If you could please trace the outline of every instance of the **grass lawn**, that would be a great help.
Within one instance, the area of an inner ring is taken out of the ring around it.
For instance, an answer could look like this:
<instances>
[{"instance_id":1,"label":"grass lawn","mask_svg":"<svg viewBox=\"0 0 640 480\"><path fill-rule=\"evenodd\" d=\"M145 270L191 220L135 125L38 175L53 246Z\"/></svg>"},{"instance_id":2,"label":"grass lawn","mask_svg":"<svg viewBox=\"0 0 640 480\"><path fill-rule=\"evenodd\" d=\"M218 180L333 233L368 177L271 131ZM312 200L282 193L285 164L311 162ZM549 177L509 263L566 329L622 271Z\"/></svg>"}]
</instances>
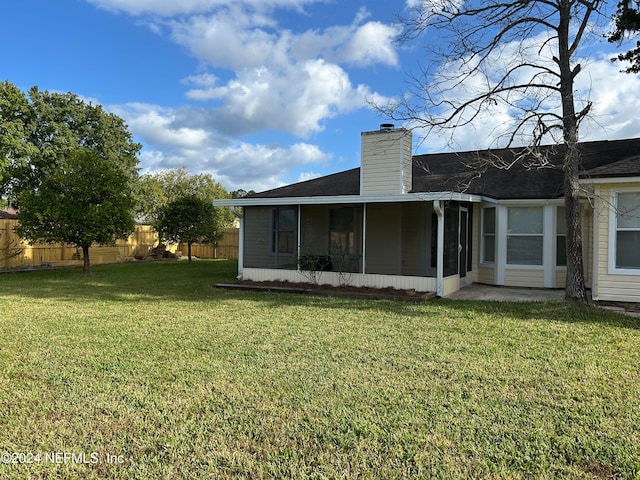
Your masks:
<instances>
[{"instance_id":1,"label":"grass lawn","mask_svg":"<svg viewBox=\"0 0 640 480\"><path fill-rule=\"evenodd\" d=\"M432 301L424 304L217 290L212 284L233 279L235 264L224 260L96 266L88 278L75 270L0 275L0 436L1 478L539 478L640 478L640 321L612 312L563 304Z\"/></svg>"}]
</instances>

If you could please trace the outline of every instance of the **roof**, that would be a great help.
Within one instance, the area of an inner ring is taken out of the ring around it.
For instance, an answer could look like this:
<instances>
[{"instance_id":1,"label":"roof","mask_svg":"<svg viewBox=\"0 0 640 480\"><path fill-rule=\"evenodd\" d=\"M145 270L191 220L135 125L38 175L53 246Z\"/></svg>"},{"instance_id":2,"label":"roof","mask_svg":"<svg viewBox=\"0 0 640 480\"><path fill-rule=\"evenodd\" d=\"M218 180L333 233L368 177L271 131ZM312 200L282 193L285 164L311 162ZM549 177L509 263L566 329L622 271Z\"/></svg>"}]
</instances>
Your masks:
<instances>
[{"instance_id":1,"label":"roof","mask_svg":"<svg viewBox=\"0 0 640 480\"><path fill-rule=\"evenodd\" d=\"M18 216L15 214L5 211L0 211L0 219L9 219L13 220L18 219Z\"/></svg>"},{"instance_id":2,"label":"roof","mask_svg":"<svg viewBox=\"0 0 640 480\"><path fill-rule=\"evenodd\" d=\"M636 155L631 157L586 171L583 177L594 178L628 177L629 176L640 176L640 155Z\"/></svg>"},{"instance_id":3,"label":"roof","mask_svg":"<svg viewBox=\"0 0 640 480\"><path fill-rule=\"evenodd\" d=\"M517 199L553 199L562 197L564 177L562 166L565 149L563 145L540 146L535 155L528 148L507 149L419 155L413 157L413 176L411 193L443 192L447 191L487 197L498 200ZM624 140L588 142L580 144L583 177L603 177L640 176L640 138ZM244 198L286 198L360 195L360 168L350 170L258 193ZM497 160L505 167L500 169L486 160Z\"/></svg>"}]
</instances>

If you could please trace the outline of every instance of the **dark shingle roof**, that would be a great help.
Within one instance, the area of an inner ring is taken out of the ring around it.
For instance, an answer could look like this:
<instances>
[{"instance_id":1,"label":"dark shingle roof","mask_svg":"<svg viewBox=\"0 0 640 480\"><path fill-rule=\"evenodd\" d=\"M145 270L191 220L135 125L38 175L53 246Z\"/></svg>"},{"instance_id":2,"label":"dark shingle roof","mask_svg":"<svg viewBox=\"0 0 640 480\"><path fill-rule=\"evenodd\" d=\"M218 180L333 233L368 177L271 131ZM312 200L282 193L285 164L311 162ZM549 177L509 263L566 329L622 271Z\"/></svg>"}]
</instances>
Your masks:
<instances>
[{"instance_id":1,"label":"dark shingle roof","mask_svg":"<svg viewBox=\"0 0 640 480\"><path fill-rule=\"evenodd\" d=\"M562 197L564 177L562 167L565 146L541 146L539 152L547 159L544 168L537 164L524 148L514 149L499 149L481 152L442 153L413 156L413 193L450 191L481 195L497 199L538 199ZM640 138L627 140L588 142L580 144L583 177L631 176L640 174ZM307 197L342 195L358 195L360 190L360 168L350 170L282 187L253 195L253 198ZM483 159L491 156L496 157L509 164L517 157L523 157L523 161L514 163L509 169L483 167Z\"/></svg>"},{"instance_id":2,"label":"dark shingle roof","mask_svg":"<svg viewBox=\"0 0 640 480\"><path fill-rule=\"evenodd\" d=\"M11 213L4 211L0 211L0 219L18 219L18 216L12 213Z\"/></svg>"},{"instance_id":3,"label":"dark shingle roof","mask_svg":"<svg viewBox=\"0 0 640 480\"><path fill-rule=\"evenodd\" d=\"M597 178L617 177L636 176L640 176L640 154L632 157L628 158L589 170L584 173L582 177Z\"/></svg>"}]
</instances>

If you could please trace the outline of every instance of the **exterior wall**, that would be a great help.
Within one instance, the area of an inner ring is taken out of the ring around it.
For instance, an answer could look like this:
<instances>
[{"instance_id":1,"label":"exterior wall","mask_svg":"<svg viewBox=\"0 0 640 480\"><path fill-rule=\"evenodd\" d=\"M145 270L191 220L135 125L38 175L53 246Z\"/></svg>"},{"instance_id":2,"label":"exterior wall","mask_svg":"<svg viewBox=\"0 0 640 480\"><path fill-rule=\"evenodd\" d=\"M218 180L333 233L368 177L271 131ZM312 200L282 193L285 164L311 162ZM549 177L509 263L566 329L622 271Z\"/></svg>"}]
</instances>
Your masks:
<instances>
[{"instance_id":1,"label":"exterior wall","mask_svg":"<svg viewBox=\"0 0 640 480\"><path fill-rule=\"evenodd\" d=\"M393 129L389 130L381 130L370 132L363 132L361 138L361 195L395 195L406 193L411 189L412 155L412 138L410 130L400 129Z\"/></svg>"},{"instance_id":2,"label":"exterior wall","mask_svg":"<svg viewBox=\"0 0 640 480\"><path fill-rule=\"evenodd\" d=\"M367 206L366 215L366 236L365 273L374 274L397 275L401 273L401 204L373 204Z\"/></svg>"},{"instance_id":3,"label":"exterior wall","mask_svg":"<svg viewBox=\"0 0 640 480\"><path fill-rule=\"evenodd\" d=\"M507 268L505 271L505 286L521 287L544 288L544 271L541 269L531 270L533 269L525 269Z\"/></svg>"},{"instance_id":4,"label":"exterior wall","mask_svg":"<svg viewBox=\"0 0 640 480\"><path fill-rule=\"evenodd\" d=\"M594 240L594 271L598 277L594 279L594 286L592 293L594 300L632 302L640 302L640 271L636 274L626 274L610 273L609 263L610 259L610 223L615 221L612 217L610 205L610 196L613 191L619 188L632 188L640 191L640 182L631 184L605 185L597 186L594 195L595 210L594 217L594 222L596 233Z\"/></svg>"},{"instance_id":5,"label":"exterior wall","mask_svg":"<svg viewBox=\"0 0 640 480\"><path fill-rule=\"evenodd\" d=\"M460 289L460 275L452 275L454 276L445 277L443 280L443 297L446 297L454 293Z\"/></svg>"},{"instance_id":6,"label":"exterior wall","mask_svg":"<svg viewBox=\"0 0 640 480\"><path fill-rule=\"evenodd\" d=\"M419 292L434 292L436 288L436 278L431 278L393 275L363 274L354 273L350 275L348 284L357 287L383 288L414 289ZM267 269L244 268L243 275L243 279L254 281L288 281L294 283L304 283L308 281L303 274L295 270ZM337 286L341 284L340 278L336 272L322 272L319 279L319 283Z\"/></svg>"}]
</instances>

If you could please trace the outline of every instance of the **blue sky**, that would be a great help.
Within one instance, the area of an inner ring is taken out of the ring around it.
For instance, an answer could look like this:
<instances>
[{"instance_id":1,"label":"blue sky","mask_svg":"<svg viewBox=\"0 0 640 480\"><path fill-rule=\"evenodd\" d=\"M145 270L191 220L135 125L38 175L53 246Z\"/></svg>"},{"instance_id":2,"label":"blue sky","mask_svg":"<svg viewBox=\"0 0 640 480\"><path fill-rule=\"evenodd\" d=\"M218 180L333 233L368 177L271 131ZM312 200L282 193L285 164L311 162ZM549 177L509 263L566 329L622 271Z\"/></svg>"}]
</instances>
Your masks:
<instances>
[{"instance_id":1,"label":"blue sky","mask_svg":"<svg viewBox=\"0 0 640 480\"><path fill-rule=\"evenodd\" d=\"M228 189L260 190L359 166L360 131L374 130L387 120L367 107L364 100L388 101L407 89L407 74L416 71L425 54L417 45L401 47L393 41L399 32L394 18L408 5L400 1L276 0L22 0L7 2L0 18L0 80L8 80L26 92L33 84L47 91L70 91L123 117L137 140L144 145L140 156L142 172L185 166L193 173L210 173ZM586 70L579 86L594 103L594 120L583 128L582 140L640 137L640 77L617 73L620 67L609 62L613 49L604 42L594 42L584 54ZM493 114L456 133L454 148L471 149L492 146L489 131L505 119ZM445 138L431 137L416 147L419 153L451 149Z\"/></svg>"}]
</instances>

